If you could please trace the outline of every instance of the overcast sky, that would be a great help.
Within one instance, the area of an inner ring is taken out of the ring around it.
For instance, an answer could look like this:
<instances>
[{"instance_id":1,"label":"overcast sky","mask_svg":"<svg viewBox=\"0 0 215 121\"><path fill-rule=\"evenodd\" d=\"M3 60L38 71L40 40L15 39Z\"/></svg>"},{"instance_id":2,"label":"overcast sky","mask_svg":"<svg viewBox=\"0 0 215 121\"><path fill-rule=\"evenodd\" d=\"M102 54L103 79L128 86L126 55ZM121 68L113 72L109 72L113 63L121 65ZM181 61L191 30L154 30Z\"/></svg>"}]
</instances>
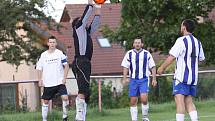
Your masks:
<instances>
[{"instance_id":1,"label":"overcast sky","mask_svg":"<svg viewBox=\"0 0 215 121\"><path fill-rule=\"evenodd\" d=\"M65 4L84 4L88 3L88 0L48 0L49 4L48 2L48 8L43 11L48 15L51 15L58 23L59 21L61 16L64 8L65 6Z\"/></svg>"}]
</instances>

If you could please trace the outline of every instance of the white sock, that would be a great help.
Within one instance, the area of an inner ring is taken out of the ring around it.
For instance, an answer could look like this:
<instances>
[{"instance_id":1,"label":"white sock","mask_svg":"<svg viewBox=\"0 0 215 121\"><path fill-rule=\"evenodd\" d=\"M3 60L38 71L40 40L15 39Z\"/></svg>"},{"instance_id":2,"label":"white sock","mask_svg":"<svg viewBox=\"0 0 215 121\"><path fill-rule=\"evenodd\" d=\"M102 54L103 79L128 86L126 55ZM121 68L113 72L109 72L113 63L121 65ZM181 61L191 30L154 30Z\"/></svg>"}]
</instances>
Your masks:
<instances>
[{"instance_id":1,"label":"white sock","mask_svg":"<svg viewBox=\"0 0 215 121\"><path fill-rule=\"evenodd\" d=\"M84 104L84 121L86 121L87 108L87 104L85 102Z\"/></svg>"},{"instance_id":2,"label":"white sock","mask_svg":"<svg viewBox=\"0 0 215 121\"><path fill-rule=\"evenodd\" d=\"M43 104L42 107L42 117L43 121L47 121L48 109L48 104Z\"/></svg>"},{"instance_id":3,"label":"white sock","mask_svg":"<svg viewBox=\"0 0 215 121\"><path fill-rule=\"evenodd\" d=\"M176 114L176 121L184 121L184 114Z\"/></svg>"},{"instance_id":4,"label":"white sock","mask_svg":"<svg viewBox=\"0 0 215 121\"><path fill-rule=\"evenodd\" d=\"M149 104L146 105L142 104L142 118L147 118L148 116Z\"/></svg>"},{"instance_id":5,"label":"white sock","mask_svg":"<svg viewBox=\"0 0 215 121\"><path fill-rule=\"evenodd\" d=\"M63 118L66 118L68 115L68 108L67 110L69 103L69 101L62 101L62 105L63 113Z\"/></svg>"},{"instance_id":6,"label":"white sock","mask_svg":"<svg viewBox=\"0 0 215 121\"><path fill-rule=\"evenodd\" d=\"M137 121L138 110L136 105L135 107L130 107L130 110L132 121Z\"/></svg>"},{"instance_id":7,"label":"white sock","mask_svg":"<svg viewBox=\"0 0 215 121\"><path fill-rule=\"evenodd\" d=\"M197 111L193 111L189 112L189 113L191 121L198 121L198 116Z\"/></svg>"},{"instance_id":8,"label":"white sock","mask_svg":"<svg viewBox=\"0 0 215 121\"><path fill-rule=\"evenodd\" d=\"M74 119L79 120L84 120L85 118L84 112L84 108L85 100L78 97L76 97L76 118Z\"/></svg>"}]
</instances>

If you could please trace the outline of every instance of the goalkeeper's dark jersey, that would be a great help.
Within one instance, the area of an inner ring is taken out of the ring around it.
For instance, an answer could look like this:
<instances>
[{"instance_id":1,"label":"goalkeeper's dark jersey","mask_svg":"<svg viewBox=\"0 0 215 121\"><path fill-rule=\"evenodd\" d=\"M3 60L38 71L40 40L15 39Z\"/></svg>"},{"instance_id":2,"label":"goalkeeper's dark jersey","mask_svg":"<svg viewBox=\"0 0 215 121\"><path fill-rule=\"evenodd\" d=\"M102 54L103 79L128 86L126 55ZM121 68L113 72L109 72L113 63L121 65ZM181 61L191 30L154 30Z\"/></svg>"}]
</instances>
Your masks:
<instances>
[{"instance_id":1,"label":"goalkeeper's dark jersey","mask_svg":"<svg viewBox=\"0 0 215 121\"><path fill-rule=\"evenodd\" d=\"M81 57L85 57L91 60L93 52L93 44L91 36L96 30L98 27L100 23L100 15L95 15L93 19L91 24L88 26L87 27L87 23L89 19L89 18L93 11L93 6L91 5L87 5L83 14L81 18L76 24L77 25L73 26L73 33L75 49L75 58Z\"/></svg>"}]
</instances>

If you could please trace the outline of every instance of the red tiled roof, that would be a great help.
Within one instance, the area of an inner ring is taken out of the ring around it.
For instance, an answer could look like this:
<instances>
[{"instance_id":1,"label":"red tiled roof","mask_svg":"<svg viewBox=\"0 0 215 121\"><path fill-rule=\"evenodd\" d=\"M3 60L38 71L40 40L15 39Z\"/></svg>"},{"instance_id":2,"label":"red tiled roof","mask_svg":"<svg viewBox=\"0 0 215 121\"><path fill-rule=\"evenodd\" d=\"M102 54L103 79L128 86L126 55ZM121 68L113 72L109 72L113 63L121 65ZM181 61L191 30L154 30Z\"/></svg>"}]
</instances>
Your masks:
<instances>
[{"instance_id":1,"label":"red tiled roof","mask_svg":"<svg viewBox=\"0 0 215 121\"><path fill-rule=\"evenodd\" d=\"M95 75L102 75L107 74L105 75L112 74L118 74L122 72L122 68L120 65L122 60L125 53L125 50L118 44L112 44L112 48L101 48L96 38L99 36L103 36L102 35L101 33L97 31L92 37L94 46L94 51L92 59L92 74ZM71 25L69 22L71 17L71 19L73 19L82 15L83 12L86 5L82 4L67 4L64 9L63 15L62 15L60 23L63 27L60 29L60 33L56 31L51 30L49 33L55 36L59 40L63 42L67 48L67 56L68 54L70 64L71 64L74 56L74 49L72 33ZM119 4L104 4L102 7L102 13L101 26L106 25L113 29L119 26L120 24L121 12L121 5ZM92 16L90 20L89 22L91 22L92 18Z\"/></svg>"}]
</instances>

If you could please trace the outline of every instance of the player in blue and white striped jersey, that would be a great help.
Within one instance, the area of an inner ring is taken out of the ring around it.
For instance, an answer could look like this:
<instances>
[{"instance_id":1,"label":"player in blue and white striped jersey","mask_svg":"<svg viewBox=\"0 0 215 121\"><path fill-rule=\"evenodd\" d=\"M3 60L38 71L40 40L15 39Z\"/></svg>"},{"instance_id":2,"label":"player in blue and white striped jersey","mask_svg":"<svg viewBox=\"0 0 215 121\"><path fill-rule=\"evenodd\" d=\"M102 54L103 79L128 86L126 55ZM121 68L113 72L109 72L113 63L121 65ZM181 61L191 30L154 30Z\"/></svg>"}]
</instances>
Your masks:
<instances>
[{"instance_id":1,"label":"player in blue and white striped jersey","mask_svg":"<svg viewBox=\"0 0 215 121\"><path fill-rule=\"evenodd\" d=\"M192 96L196 96L196 87L198 79L198 63L199 61L203 61L205 58L202 46L200 41L192 35L193 30L194 32L195 25L194 21L189 19L187 19L182 22L181 27L181 33L183 36L177 39L174 45L169 52L169 56L166 60L160 67L158 70L158 74L162 74L165 69L169 65L176 59L176 66L173 83L173 95L175 96L176 108L176 121L184 121L185 108L189 114L192 121L198 121L198 117L195 105L194 105L192 100Z\"/></svg>"},{"instance_id":2,"label":"player in blue and white striped jersey","mask_svg":"<svg viewBox=\"0 0 215 121\"><path fill-rule=\"evenodd\" d=\"M149 121L148 116L148 111L149 107L148 102L149 82L150 69L152 72L152 85L155 86L157 85L156 76L156 70L154 61L150 53L146 50L142 49L143 45L143 44L142 40L138 38L139 39L135 39L133 45L134 49L128 51L125 56L123 60L121 65L123 68L123 77L124 83L127 79L127 75L129 71L130 78L129 87L130 105L130 109L132 121L137 121L137 116L138 112L137 105L138 96L140 96L142 105L142 113L143 121Z\"/></svg>"}]
</instances>

